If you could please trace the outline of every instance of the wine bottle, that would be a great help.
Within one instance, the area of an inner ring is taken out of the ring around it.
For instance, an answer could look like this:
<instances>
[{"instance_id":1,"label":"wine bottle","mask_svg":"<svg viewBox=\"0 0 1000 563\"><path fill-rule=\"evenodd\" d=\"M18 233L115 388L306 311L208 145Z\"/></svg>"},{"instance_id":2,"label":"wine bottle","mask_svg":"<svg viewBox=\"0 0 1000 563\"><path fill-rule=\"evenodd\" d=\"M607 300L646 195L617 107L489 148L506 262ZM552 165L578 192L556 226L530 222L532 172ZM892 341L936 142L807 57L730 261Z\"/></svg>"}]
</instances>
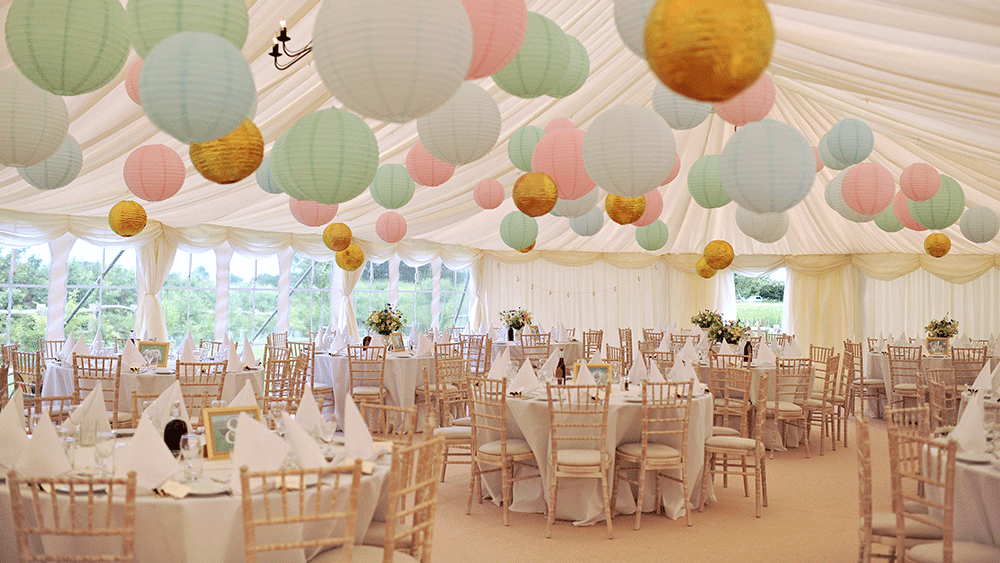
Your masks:
<instances>
[{"instance_id":1,"label":"wine bottle","mask_svg":"<svg viewBox=\"0 0 1000 563\"><path fill-rule=\"evenodd\" d=\"M174 401L170 410L170 421L165 425L163 434L165 443L170 451L176 454L180 451L180 444L182 436L188 433L188 424L181 418L180 401Z\"/></svg>"},{"instance_id":2,"label":"wine bottle","mask_svg":"<svg viewBox=\"0 0 1000 563\"><path fill-rule=\"evenodd\" d=\"M559 358L559 361L557 365L555 375L557 382L561 385L565 383L565 378L566 366L563 358Z\"/></svg>"},{"instance_id":3,"label":"wine bottle","mask_svg":"<svg viewBox=\"0 0 1000 563\"><path fill-rule=\"evenodd\" d=\"M748 340L745 345L743 353L747 364L751 364L753 357L753 350L751 342Z\"/></svg>"}]
</instances>

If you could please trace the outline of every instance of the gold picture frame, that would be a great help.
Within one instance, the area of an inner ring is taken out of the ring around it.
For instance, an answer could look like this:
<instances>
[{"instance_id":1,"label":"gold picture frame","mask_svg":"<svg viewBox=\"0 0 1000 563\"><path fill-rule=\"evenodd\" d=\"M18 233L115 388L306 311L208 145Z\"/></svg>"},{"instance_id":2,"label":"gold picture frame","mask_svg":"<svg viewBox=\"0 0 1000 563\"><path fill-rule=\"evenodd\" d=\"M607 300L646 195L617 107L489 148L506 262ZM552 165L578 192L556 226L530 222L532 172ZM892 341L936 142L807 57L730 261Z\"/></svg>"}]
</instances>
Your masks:
<instances>
[{"instance_id":1,"label":"gold picture frame","mask_svg":"<svg viewBox=\"0 0 1000 563\"><path fill-rule=\"evenodd\" d=\"M229 459L235 443L236 422L242 413L251 414L257 422L262 420L259 405L250 406L205 408L201 411L205 431L207 451L207 459L214 460Z\"/></svg>"},{"instance_id":2,"label":"gold picture frame","mask_svg":"<svg viewBox=\"0 0 1000 563\"><path fill-rule=\"evenodd\" d=\"M603 385L607 383L612 375L612 365L609 363L592 363L588 362L585 364L594 377L596 384ZM585 362L576 362L573 367L573 380L575 384L579 374L579 367Z\"/></svg>"},{"instance_id":3,"label":"gold picture frame","mask_svg":"<svg viewBox=\"0 0 1000 563\"><path fill-rule=\"evenodd\" d=\"M929 355L936 356L945 356L950 354L950 338L938 337L927 337L925 345Z\"/></svg>"},{"instance_id":4,"label":"gold picture frame","mask_svg":"<svg viewBox=\"0 0 1000 563\"><path fill-rule=\"evenodd\" d=\"M538 325L529 325L528 329L528 333L531 334L540 334L540 329Z\"/></svg>"},{"instance_id":5,"label":"gold picture frame","mask_svg":"<svg viewBox=\"0 0 1000 563\"><path fill-rule=\"evenodd\" d=\"M148 358L147 351L151 352L155 361L156 367L167 367L169 355L170 342L146 341L140 341L138 345L138 350L143 356Z\"/></svg>"},{"instance_id":6,"label":"gold picture frame","mask_svg":"<svg viewBox=\"0 0 1000 563\"><path fill-rule=\"evenodd\" d=\"M389 334L389 339L390 351L395 352L400 352L406 350L406 346L401 332L396 331Z\"/></svg>"}]
</instances>

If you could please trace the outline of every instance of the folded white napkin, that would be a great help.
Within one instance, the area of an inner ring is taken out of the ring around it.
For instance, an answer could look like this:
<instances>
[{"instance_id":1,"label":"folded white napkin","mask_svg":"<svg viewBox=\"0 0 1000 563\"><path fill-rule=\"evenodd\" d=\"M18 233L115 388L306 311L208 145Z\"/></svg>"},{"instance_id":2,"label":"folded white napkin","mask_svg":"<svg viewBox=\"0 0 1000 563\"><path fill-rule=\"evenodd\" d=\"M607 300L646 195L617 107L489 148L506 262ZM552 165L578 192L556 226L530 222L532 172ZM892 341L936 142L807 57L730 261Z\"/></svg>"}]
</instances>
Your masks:
<instances>
[{"instance_id":1,"label":"folded white napkin","mask_svg":"<svg viewBox=\"0 0 1000 563\"><path fill-rule=\"evenodd\" d=\"M542 387L531 365L529 360L525 360L515 376L508 386L508 389L512 392L518 392L524 394L528 394L533 392Z\"/></svg>"},{"instance_id":2,"label":"folded white napkin","mask_svg":"<svg viewBox=\"0 0 1000 563\"><path fill-rule=\"evenodd\" d=\"M183 345L184 347L183 351L178 355L179 361L187 363L191 363L197 361L194 352L195 346L192 345L185 341Z\"/></svg>"},{"instance_id":3,"label":"folded white napkin","mask_svg":"<svg viewBox=\"0 0 1000 563\"><path fill-rule=\"evenodd\" d=\"M425 334L421 334L418 341L416 352L416 357L429 357L433 356L434 347L431 341Z\"/></svg>"},{"instance_id":4,"label":"folded white napkin","mask_svg":"<svg viewBox=\"0 0 1000 563\"><path fill-rule=\"evenodd\" d=\"M96 423L96 432L110 432L111 430L105 403L102 385L99 381L82 401L80 405L71 413L68 419L64 422L62 426L76 431L84 424Z\"/></svg>"},{"instance_id":5,"label":"folded white napkin","mask_svg":"<svg viewBox=\"0 0 1000 563\"><path fill-rule=\"evenodd\" d=\"M651 360L649 367L647 378L647 380L653 383L662 383L666 381L656 362ZM680 364L680 362L676 362L675 367ZM672 369L671 373L674 371Z\"/></svg>"},{"instance_id":6,"label":"folded white napkin","mask_svg":"<svg viewBox=\"0 0 1000 563\"><path fill-rule=\"evenodd\" d=\"M720 344L719 354L732 355L735 353L731 345L728 342L724 341Z\"/></svg>"},{"instance_id":7,"label":"folded white napkin","mask_svg":"<svg viewBox=\"0 0 1000 563\"><path fill-rule=\"evenodd\" d=\"M298 422L298 414L294 419L286 411L282 415L286 439L298 460L299 466L305 469L310 469L328 466L326 460L317 443Z\"/></svg>"},{"instance_id":8,"label":"folded white napkin","mask_svg":"<svg viewBox=\"0 0 1000 563\"><path fill-rule=\"evenodd\" d=\"M601 363L603 362L601 349L598 347L594 355L590 358L589 362L592 363Z\"/></svg>"},{"instance_id":9,"label":"folded white napkin","mask_svg":"<svg viewBox=\"0 0 1000 563\"><path fill-rule=\"evenodd\" d=\"M450 333L446 332L442 332L435 335L434 342L444 344L450 343L451 341Z\"/></svg>"},{"instance_id":10,"label":"folded white napkin","mask_svg":"<svg viewBox=\"0 0 1000 563\"><path fill-rule=\"evenodd\" d=\"M661 352L666 352L670 350L671 346L671 340L669 335L664 334L656 350L656 351ZM686 344L690 343L690 339L686 339Z\"/></svg>"},{"instance_id":11,"label":"folded white napkin","mask_svg":"<svg viewBox=\"0 0 1000 563\"><path fill-rule=\"evenodd\" d=\"M0 468L5 476L7 471L13 468L24 450L27 446L29 441L26 434L22 391L19 387L8 401L0 413Z\"/></svg>"},{"instance_id":12,"label":"folded white napkin","mask_svg":"<svg viewBox=\"0 0 1000 563\"><path fill-rule=\"evenodd\" d=\"M190 331L188 331L185 338L183 342L185 346L188 350L194 351L198 346L194 340Z\"/></svg>"},{"instance_id":13,"label":"folded white napkin","mask_svg":"<svg viewBox=\"0 0 1000 563\"><path fill-rule=\"evenodd\" d=\"M579 367L577 375L574 384L579 385L595 385L596 381L592 373L585 363L581 363Z\"/></svg>"},{"instance_id":14,"label":"folded white napkin","mask_svg":"<svg viewBox=\"0 0 1000 563\"><path fill-rule=\"evenodd\" d=\"M559 334L558 342L565 342L570 340L568 332L563 322L558 322Z\"/></svg>"},{"instance_id":15,"label":"folded white napkin","mask_svg":"<svg viewBox=\"0 0 1000 563\"><path fill-rule=\"evenodd\" d=\"M72 465L67 457L54 427L47 413L43 413L40 419L33 430L33 434L14 467L25 478L52 477L68 472L72 469Z\"/></svg>"},{"instance_id":16,"label":"folded white napkin","mask_svg":"<svg viewBox=\"0 0 1000 563\"><path fill-rule=\"evenodd\" d=\"M783 347L778 345L777 341L770 343L771 350L776 357L784 357L784 352Z\"/></svg>"},{"instance_id":17,"label":"folded white napkin","mask_svg":"<svg viewBox=\"0 0 1000 563\"><path fill-rule=\"evenodd\" d=\"M86 344L82 335L81 335L74 347L71 355L70 356L69 361L72 362L73 355L82 355L80 356L92 355L90 348Z\"/></svg>"},{"instance_id":18,"label":"folded white napkin","mask_svg":"<svg viewBox=\"0 0 1000 563\"><path fill-rule=\"evenodd\" d=\"M775 365L777 358L770 346L762 345L757 353L754 361L756 365Z\"/></svg>"},{"instance_id":19,"label":"folded white napkin","mask_svg":"<svg viewBox=\"0 0 1000 563\"><path fill-rule=\"evenodd\" d=\"M122 352L122 365L126 368L139 368L146 365L146 360L139 351L138 348L133 340L128 339Z\"/></svg>"},{"instance_id":20,"label":"folded white napkin","mask_svg":"<svg viewBox=\"0 0 1000 563\"><path fill-rule=\"evenodd\" d=\"M986 391L991 391L993 388L993 374L989 367L989 361L983 367L973 383L972 388L981 392ZM999 365L997 369L1000 369Z\"/></svg>"},{"instance_id":21,"label":"folded white napkin","mask_svg":"<svg viewBox=\"0 0 1000 563\"><path fill-rule=\"evenodd\" d=\"M228 405L230 407L249 407L257 404L257 403L251 382L248 380L242 388Z\"/></svg>"},{"instance_id":22,"label":"folded white napkin","mask_svg":"<svg viewBox=\"0 0 1000 563\"><path fill-rule=\"evenodd\" d=\"M794 358L798 358L803 357L798 345L794 336L793 335L784 348L784 357Z\"/></svg>"},{"instance_id":23,"label":"folded white napkin","mask_svg":"<svg viewBox=\"0 0 1000 563\"><path fill-rule=\"evenodd\" d=\"M692 362L696 361L698 359L698 355L690 339L686 339L685 343L681 349L678 353L676 360L686 360Z\"/></svg>"},{"instance_id":24,"label":"folded white napkin","mask_svg":"<svg viewBox=\"0 0 1000 563\"><path fill-rule=\"evenodd\" d=\"M275 471L281 467L290 449L289 445L280 437L276 434L271 432L264 424L256 420L246 413L241 413L237 422L235 443L231 456L231 485L233 492L240 491L240 468L245 465L252 471Z\"/></svg>"},{"instance_id":25,"label":"folded white napkin","mask_svg":"<svg viewBox=\"0 0 1000 563\"><path fill-rule=\"evenodd\" d=\"M71 331L66 339L58 354L57 358L61 361L68 362L72 360L72 354L75 343L74 337L74 333Z\"/></svg>"},{"instance_id":26,"label":"folded white napkin","mask_svg":"<svg viewBox=\"0 0 1000 563\"><path fill-rule=\"evenodd\" d=\"M135 471L137 475L137 484L139 488L149 490L157 488L174 475L178 470L178 463L166 445L162 436L157 430L149 419L142 417L134 435L122 451L115 453L115 477L126 477L129 471Z\"/></svg>"},{"instance_id":27,"label":"folded white napkin","mask_svg":"<svg viewBox=\"0 0 1000 563\"><path fill-rule=\"evenodd\" d=\"M306 431L319 432L322 428L322 417L317 404L311 391L311 387L307 385L295 415L296 422Z\"/></svg>"},{"instance_id":28,"label":"folded white napkin","mask_svg":"<svg viewBox=\"0 0 1000 563\"><path fill-rule=\"evenodd\" d=\"M242 363L237 350L237 344L234 342L230 342L227 347L227 369L232 370L239 370Z\"/></svg>"},{"instance_id":29,"label":"folded white napkin","mask_svg":"<svg viewBox=\"0 0 1000 563\"><path fill-rule=\"evenodd\" d=\"M346 348L347 344L342 335L338 331L334 336L330 345L328 349L328 353L337 354L341 352Z\"/></svg>"},{"instance_id":30,"label":"folded white napkin","mask_svg":"<svg viewBox=\"0 0 1000 563\"><path fill-rule=\"evenodd\" d=\"M157 428L163 428L172 418L170 414L171 409L174 402L180 402L180 419L184 421L189 421L188 412L185 405L179 381L175 380L172 384L157 397L142 413L143 418L149 417L155 424Z\"/></svg>"},{"instance_id":31,"label":"folded white napkin","mask_svg":"<svg viewBox=\"0 0 1000 563\"><path fill-rule=\"evenodd\" d=\"M556 369L558 365L560 351L558 349L554 349L543 365L541 366L540 371L545 379L551 379L554 375Z\"/></svg>"},{"instance_id":32,"label":"folded white napkin","mask_svg":"<svg viewBox=\"0 0 1000 563\"><path fill-rule=\"evenodd\" d=\"M375 454L373 440L370 431L353 399L347 397L345 402L344 415L344 429L345 447L344 452L346 456L366 460L370 459Z\"/></svg>"},{"instance_id":33,"label":"folded white napkin","mask_svg":"<svg viewBox=\"0 0 1000 563\"><path fill-rule=\"evenodd\" d=\"M98 328L93 341L90 347L90 351L93 355L97 355L103 352L104 344L101 332L99 328Z\"/></svg>"},{"instance_id":34,"label":"folded white napkin","mask_svg":"<svg viewBox=\"0 0 1000 563\"><path fill-rule=\"evenodd\" d=\"M993 391L1000 391L1000 363L997 367L991 374L992 388ZM989 367L989 362L988 360L984 367Z\"/></svg>"},{"instance_id":35,"label":"folded white napkin","mask_svg":"<svg viewBox=\"0 0 1000 563\"><path fill-rule=\"evenodd\" d=\"M630 369L628 377L632 383L638 383L647 378L648 375L644 363L641 361L635 361Z\"/></svg>"},{"instance_id":36,"label":"folded white napkin","mask_svg":"<svg viewBox=\"0 0 1000 563\"><path fill-rule=\"evenodd\" d=\"M243 348L241 358L241 362L246 366L256 366L258 362L257 361L253 352L252 347L247 337L244 337Z\"/></svg>"},{"instance_id":37,"label":"folded white napkin","mask_svg":"<svg viewBox=\"0 0 1000 563\"><path fill-rule=\"evenodd\" d=\"M509 366L509 347L505 347L504 352L497 357L492 363L488 376L491 379L506 379Z\"/></svg>"},{"instance_id":38,"label":"folded white napkin","mask_svg":"<svg viewBox=\"0 0 1000 563\"><path fill-rule=\"evenodd\" d=\"M676 323L672 322L666 329L662 329L662 324L657 325L658 331L662 332L666 335L678 333L678 327Z\"/></svg>"},{"instance_id":39,"label":"folded white napkin","mask_svg":"<svg viewBox=\"0 0 1000 563\"><path fill-rule=\"evenodd\" d=\"M950 438L956 441L959 449L965 452L985 452L987 447L983 416L984 412L984 401L982 392L978 392L972 396L954 429L950 434Z\"/></svg>"}]
</instances>

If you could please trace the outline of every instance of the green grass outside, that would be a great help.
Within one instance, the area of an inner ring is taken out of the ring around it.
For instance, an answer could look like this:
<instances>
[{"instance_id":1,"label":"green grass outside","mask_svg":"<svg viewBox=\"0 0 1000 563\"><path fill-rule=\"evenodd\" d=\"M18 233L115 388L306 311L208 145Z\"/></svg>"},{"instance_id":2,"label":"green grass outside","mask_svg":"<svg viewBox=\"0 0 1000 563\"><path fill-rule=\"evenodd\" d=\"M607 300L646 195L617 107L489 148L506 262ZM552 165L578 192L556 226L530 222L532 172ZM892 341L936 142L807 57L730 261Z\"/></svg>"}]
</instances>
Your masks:
<instances>
[{"instance_id":1,"label":"green grass outside","mask_svg":"<svg viewBox=\"0 0 1000 563\"><path fill-rule=\"evenodd\" d=\"M761 327L780 327L782 322L782 313L783 303L778 302L774 303L760 302L739 302L736 304L737 318L752 327L758 325Z\"/></svg>"}]
</instances>

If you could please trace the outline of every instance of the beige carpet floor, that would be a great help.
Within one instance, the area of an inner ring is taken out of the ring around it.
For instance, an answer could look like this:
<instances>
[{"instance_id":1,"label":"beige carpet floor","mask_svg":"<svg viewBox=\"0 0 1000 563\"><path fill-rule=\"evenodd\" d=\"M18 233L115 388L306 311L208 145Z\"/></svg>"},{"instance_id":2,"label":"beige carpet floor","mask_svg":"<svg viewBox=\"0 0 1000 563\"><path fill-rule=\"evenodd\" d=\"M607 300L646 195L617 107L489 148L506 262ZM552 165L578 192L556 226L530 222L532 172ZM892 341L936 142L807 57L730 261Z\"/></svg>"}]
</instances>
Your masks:
<instances>
[{"instance_id":1,"label":"beige carpet floor","mask_svg":"<svg viewBox=\"0 0 1000 563\"><path fill-rule=\"evenodd\" d=\"M838 448L819 456L817 436L813 436L811 458L806 458L804 447L778 453L767 461L768 507L763 508L761 519L755 518L754 497L743 497L742 482L724 489L718 476L716 486L718 502L693 515L693 527L688 528L683 517L677 520L644 513L640 530L633 530L634 516L624 514L613 519L615 539L607 540L605 523L580 528L567 521L556 521L551 539L545 538L546 521L544 514L511 513L511 526L501 525L501 509L488 501L473 505L472 515L465 514L468 485L468 466L451 466L441 489L433 546L433 560L439 563L464 562L574 562L661 561L673 563L751 562L788 563L857 561L858 490L855 433L851 425L848 449ZM875 510L891 510L885 425L877 419L872 425Z\"/></svg>"}]
</instances>

